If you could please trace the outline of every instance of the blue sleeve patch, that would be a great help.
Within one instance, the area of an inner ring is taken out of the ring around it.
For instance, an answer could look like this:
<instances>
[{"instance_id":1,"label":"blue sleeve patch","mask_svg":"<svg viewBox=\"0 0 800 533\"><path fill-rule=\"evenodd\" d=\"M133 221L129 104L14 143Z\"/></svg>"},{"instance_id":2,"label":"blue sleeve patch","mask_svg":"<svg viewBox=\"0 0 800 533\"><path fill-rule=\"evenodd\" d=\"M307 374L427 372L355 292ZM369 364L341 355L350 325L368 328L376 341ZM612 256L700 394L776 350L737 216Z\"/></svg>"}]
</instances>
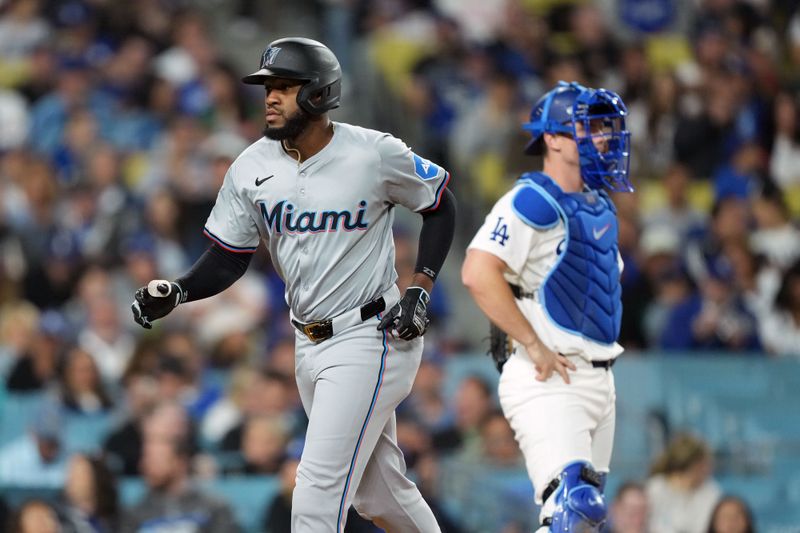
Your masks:
<instances>
[{"instance_id":1,"label":"blue sleeve patch","mask_svg":"<svg viewBox=\"0 0 800 533\"><path fill-rule=\"evenodd\" d=\"M553 200L537 187L526 186L519 189L513 198L512 205L514 212L527 224L537 229L549 229L553 227L558 223L559 217L558 212L553 204Z\"/></svg>"},{"instance_id":2,"label":"blue sleeve patch","mask_svg":"<svg viewBox=\"0 0 800 533\"><path fill-rule=\"evenodd\" d=\"M439 172L439 167L430 161L421 157L414 153L412 153L413 159L414 160L415 174L421 179L425 181L432 179L438 176Z\"/></svg>"}]
</instances>

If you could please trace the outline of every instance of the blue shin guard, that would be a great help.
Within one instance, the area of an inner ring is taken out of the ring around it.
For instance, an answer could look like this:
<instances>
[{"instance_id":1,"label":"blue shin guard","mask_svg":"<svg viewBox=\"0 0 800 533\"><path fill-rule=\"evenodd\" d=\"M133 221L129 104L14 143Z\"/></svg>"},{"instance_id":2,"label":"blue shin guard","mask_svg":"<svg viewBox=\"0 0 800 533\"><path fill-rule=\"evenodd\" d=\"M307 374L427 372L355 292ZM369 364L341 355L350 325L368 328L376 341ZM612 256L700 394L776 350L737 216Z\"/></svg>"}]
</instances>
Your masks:
<instances>
[{"instance_id":1,"label":"blue shin guard","mask_svg":"<svg viewBox=\"0 0 800 533\"><path fill-rule=\"evenodd\" d=\"M605 475L597 473L587 462L575 462L566 466L558 478L558 484L549 497L554 499L554 509L552 515L546 521L550 528L550 533L597 533L605 521L607 514L607 509L602 492L605 484Z\"/></svg>"}]
</instances>

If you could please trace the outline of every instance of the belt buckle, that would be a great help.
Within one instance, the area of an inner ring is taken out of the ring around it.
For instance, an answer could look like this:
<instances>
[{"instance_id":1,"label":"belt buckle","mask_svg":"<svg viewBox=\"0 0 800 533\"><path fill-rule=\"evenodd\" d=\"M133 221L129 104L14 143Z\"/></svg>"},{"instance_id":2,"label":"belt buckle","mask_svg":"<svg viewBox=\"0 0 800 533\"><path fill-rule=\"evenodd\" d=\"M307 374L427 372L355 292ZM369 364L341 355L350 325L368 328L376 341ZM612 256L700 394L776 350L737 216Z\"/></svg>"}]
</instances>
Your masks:
<instances>
[{"instance_id":1,"label":"belt buckle","mask_svg":"<svg viewBox=\"0 0 800 533\"><path fill-rule=\"evenodd\" d=\"M314 322L307 324L303 325L303 332L312 342L317 343L327 338L324 329L324 323L320 322Z\"/></svg>"}]
</instances>

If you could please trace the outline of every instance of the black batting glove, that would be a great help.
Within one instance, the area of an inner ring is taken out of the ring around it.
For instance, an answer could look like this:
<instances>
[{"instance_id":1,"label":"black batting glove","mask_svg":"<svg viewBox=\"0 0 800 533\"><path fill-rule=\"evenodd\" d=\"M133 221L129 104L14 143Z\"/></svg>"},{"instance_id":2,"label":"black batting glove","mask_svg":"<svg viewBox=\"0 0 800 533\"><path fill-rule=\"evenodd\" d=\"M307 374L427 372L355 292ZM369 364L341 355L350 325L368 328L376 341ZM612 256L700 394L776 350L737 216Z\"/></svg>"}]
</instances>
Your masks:
<instances>
[{"instance_id":1,"label":"black batting glove","mask_svg":"<svg viewBox=\"0 0 800 533\"><path fill-rule=\"evenodd\" d=\"M165 280L151 280L146 287L139 288L135 293L135 298L131 307L135 322L147 329L152 329L152 322L165 316L186 299L186 294L178 284Z\"/></svg>"},{"instance_id":2,"label":"black batting glove","mask_svg":"<svg viewBox=\"0 0 800 533\"><path fill-rule=\"evenodd\" d=\"M411 340L424 334L430 322L427 316L427 308L430 298L427 292L422 287L409 287L400 301L388 312L383 317L377 329L395 331L398 337L404 340Z\"/></svg>"}]
</instances>

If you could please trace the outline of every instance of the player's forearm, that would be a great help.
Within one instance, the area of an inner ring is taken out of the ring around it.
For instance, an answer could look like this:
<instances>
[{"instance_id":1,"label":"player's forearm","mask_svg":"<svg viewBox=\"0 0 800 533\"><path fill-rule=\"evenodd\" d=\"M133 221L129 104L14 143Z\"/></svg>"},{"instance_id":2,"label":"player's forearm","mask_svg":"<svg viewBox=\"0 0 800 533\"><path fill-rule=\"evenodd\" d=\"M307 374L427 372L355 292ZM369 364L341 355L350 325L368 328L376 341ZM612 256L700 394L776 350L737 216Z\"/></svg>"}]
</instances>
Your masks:
<instances>
[{"instance_id":1,"label":"player's forearm","mask_svg":"<svg viewBox=\"0 0 800 533\"><path fill-rule=\"evenodd\" d=\"M431 287L443 265L452 243L455 230L456 206L455 196L446 188L442 193L442 198L437 209L423 213L423 222L420 234L417 258L415 269L415 279L420 276L429 278ZM417 284L429 291L428 287Z\"/></svg>"},{"instance_id":2,"label":"player's forearm","mask_svg":"<svg viewBox=\"0 0 800 533\"><path fill-rule=\"evenodd\" d=\"M252 257L252 253L236 253L225 250L213 243L185 275L174 281L186 292L186 302L203 299L219 293L228 288L245 273Z\"/></svg>"},{"instance_id":3,"label":"player's forearm","mask_svg":"<svg viewBox=\"0 0 800 533\"><path fill-rule=\"evenodd\" d=\"M512 291L503 275L505 263L495 256L487 252L472 249L468 251L462 270L462 281L471 293L479 308L486 314L489 319L513 338L524 345L539 344L540 340L528 321L520 311L516 304Z\"/></svg>"}]
</instances>

